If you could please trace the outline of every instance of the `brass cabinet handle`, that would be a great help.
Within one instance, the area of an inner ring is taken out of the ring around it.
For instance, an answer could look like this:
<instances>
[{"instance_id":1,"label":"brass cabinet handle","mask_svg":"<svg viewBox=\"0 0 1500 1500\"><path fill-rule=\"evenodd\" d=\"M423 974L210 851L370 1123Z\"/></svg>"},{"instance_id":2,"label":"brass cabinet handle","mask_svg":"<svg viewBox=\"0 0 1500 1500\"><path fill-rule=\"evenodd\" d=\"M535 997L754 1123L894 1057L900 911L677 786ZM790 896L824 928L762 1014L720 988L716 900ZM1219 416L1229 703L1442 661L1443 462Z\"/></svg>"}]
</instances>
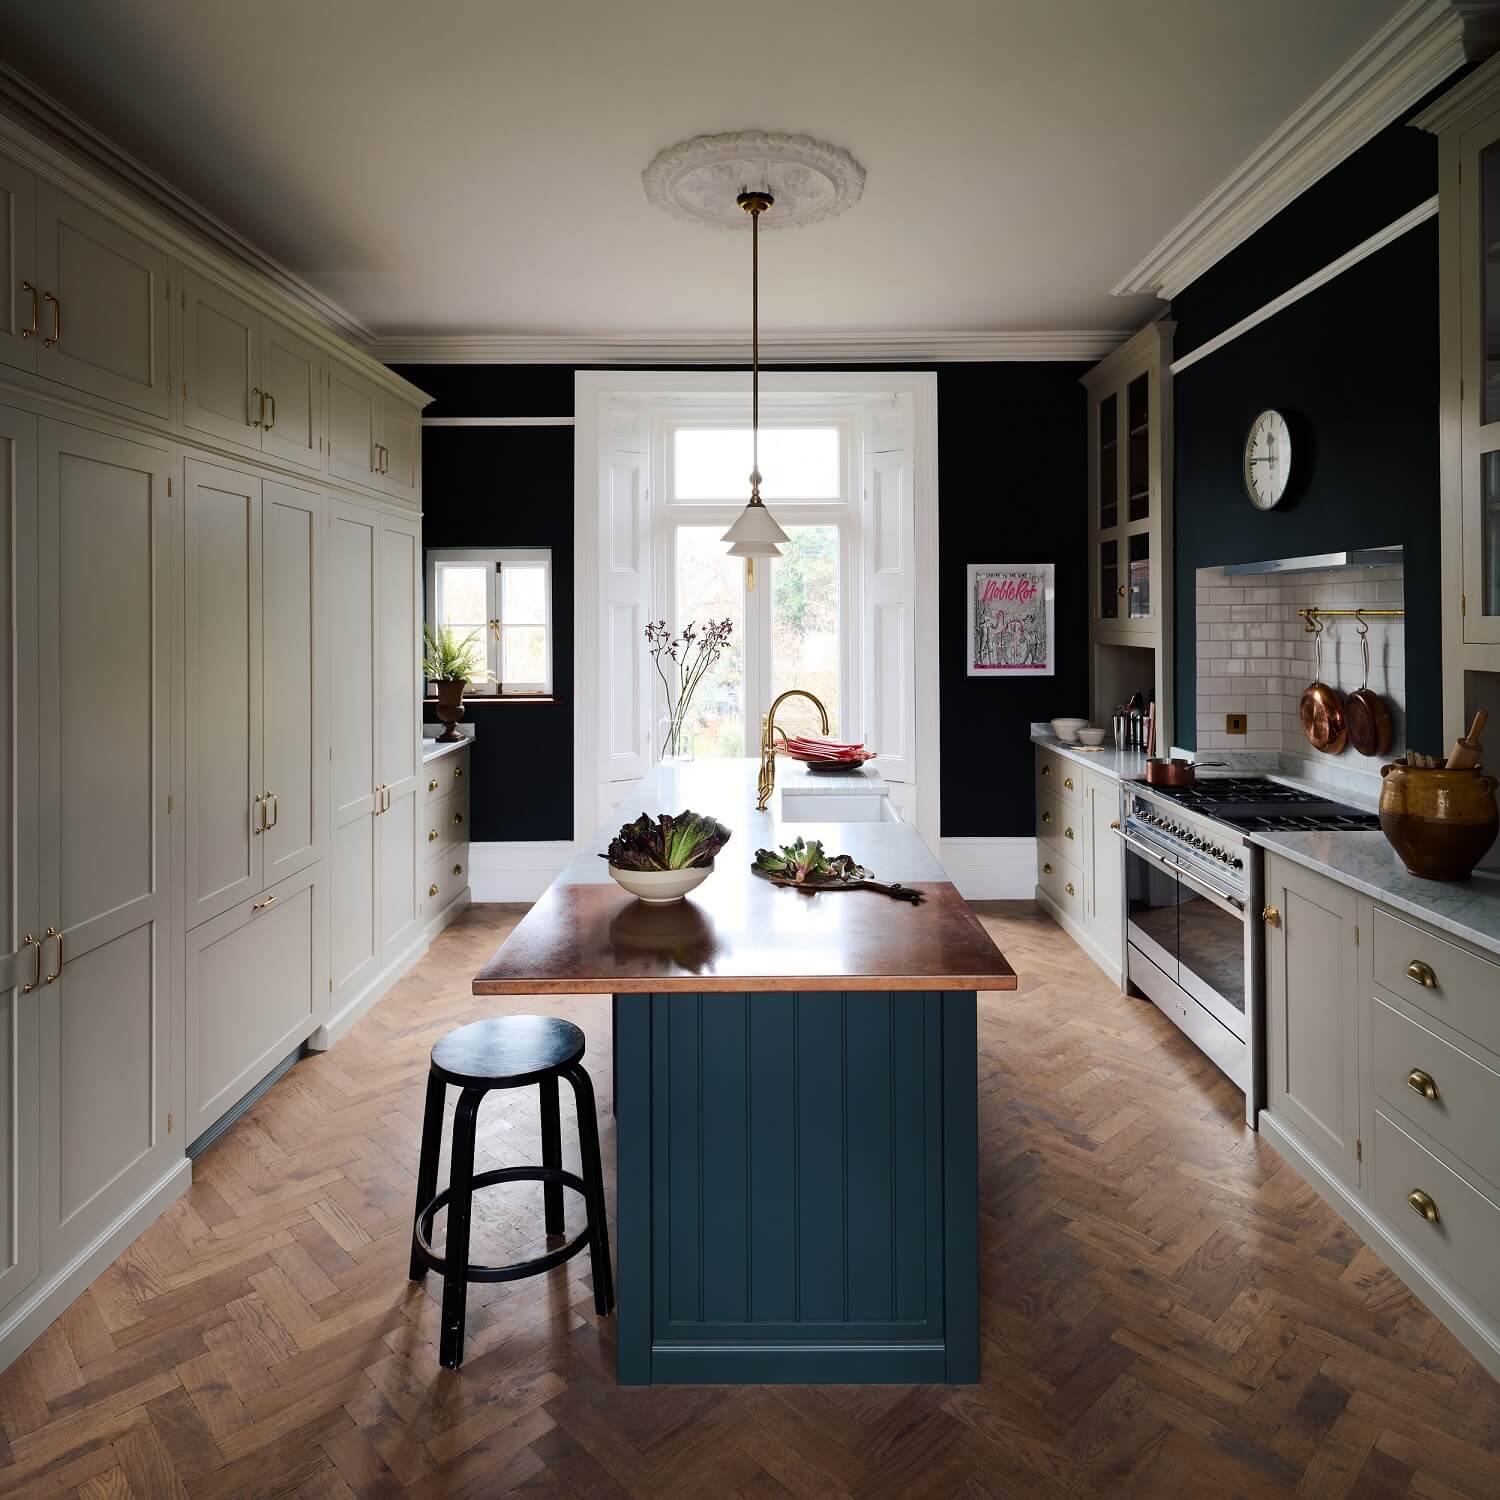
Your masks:
<instances>
[{"instance_id":1,"label":"brass cabinet handle","mask_svg":"<svg viewBox=\"0 0 1500 1500\"><path fill-rule=\"evenodd\" d=\"M1041 775L1045 777L1051 776L1052 772L1050 765L1043 764Z\"/></svg>"},{"instance_id":2,"label":"brass cabinet handle","mask_svg":"<svg viewBox=\"0 0 1500 1500\"><path fill-rule=\"evenodd\" d=\"M1074 830L1069 826L1064 829L1064 834L1067 839L1072 840L1075 838Z\"/></svg>"},{"instance_id":3,"label":"brass cabinet handle","mask_svg":"<svg viewBox=\"0 0 1500 1500\"><path fill-rule=\"evenodd\" d=\"M1268 926L1275 927L1280 925L1281 917L1278 909L1274 906L1264 906L1261 914L1263 922Z\"/></svg>"},{"instance_id":4,"label":"brass cabinet handle","mask_svg":"<svg viewBox=\"0 0 1500 1500\"><path fill-rule=\"evenodd\" d=\"M439 886L435 883L430 885L428 893L429 898L434 897L438 894Z\"/></svg>"},{"instance_id":5,"label":"brass cabinet handle","mask_svg":"<svg viewBox=\"0 0 1500 1500\"><path fill-rule=\"evenodd\" d=\"M1439 1097L1439 1090L1432 1076L1424 1070L1419 1068L1414 1068L1409 1072L1407 1081L1409 1088L1418 1093L1430 1101L1436 1101Z\"/></svg>"},{"instance_id":6,"label":"brass cabinet handle","mask_svg":"<svg viewBox=\"0 0 1500 1500\"><path fill-rule=\"evenodd\" d=\"M1116 819L1111 821L1110 828L1117 831L1121 829L1121 824L1120 820Z\"/></svg>"},{"instance_id":7,"label":"brass cabinet handle","mask_svg":"<svg viewBox=\"0 0 1500 1500\"><path fill-rule=\"evenodd\" d=\"M53 331L51 335L43 338L43 346L50 349L59 342L62 335L61 314L61 304L59 299L49 292L43 292L43 301L50 304L53 309Z\"/></svg>"},{"instance_id":8,"label":"brass cabinet handle","mask_svg":"<svg viewBox=\"0 0 1500 1500\"><path fill-rule=\"evenodd\" d=\"M439 787L439 781L435 778L429 779L428 788L429 792L434 791Z\"/></svg>"},{"instance_id":9,"label":"brass cabinet handle","mask_svg":"<svg viewBox=\"0 0 1500 1500\"><path fill-rule=\"evenodd\" d=\"M464 821L463 814L455 812L452 817L452 822L456 825L461 825Z\"/></svg>"},{"instance_id":10,"label":"brass cabinet handle","mask_svg":"<svg viewBox=\"0 0 1500 1500\"><path fill-rule=\"evenodd\" d=\"M456 875L460 875L463 873L461 864L455 864L453 868L453 873Z\"/></svg>"},{"instance_id":11,"label":"brass cabinet handle","mask_svg":"<svg viewBox=\"0 0 1500 1500\"><path fill-rule=\"evenodd\" d=\"M1412 1209L1429 1223L1436 1225L1441 1221L1437 1203L1427 1192L1418 1188L1409 1192L1407 1200Z\"/></svg>"},{"instance_id":12,"label":"brass cabinet handle","mask_svg":"<svg viewBox=\"0 0 1500 1500\"><path fill-rule=\"evenodd\" d=\"M34 337L38 330L39 325L40 305L38 288L28 280L22 280L21 289L30 294L31 302L31 321L29 326L20 331L20 338L24 340Z\"/></svg>"},{"instance_id":13,"label":"brass cabinet handle","mask_svg":"<svg viewBox=\"0 0 1500 1500\"><path fill-rule=\"evenodd\" d=\"M262 418L264 430L268 432L274 428L276 420L276 403L274 395L268 391L263 391L262 396ZM267 401L270 405L269 419L265 415L264 406Z\"/></svg>"},{"instance_id":14,"label":"brass cabinet handle","mask_svg":"<svg viewBox=\"0 0 1500 1500\"><path fill-rule=\"evenodd\" d=\"M1052 821L1050 811L1043 811L1042 816L1042 821L1044 824L1048 824Z\"/></svg>"},{"instance_id":15,"label":"brass cabinet handle","mask_svg":"<svg viewBox=\"0 0 1500 1500\"><path fill-rule=\"evenodd\" d=\"M1074 780L1070 777L1065 777L1063 785L1064 784L1065 789L1074 789Z\"/></svg>"},{"instance_id":16,"label":"brass cabinet handle","mask_svg":"<svg viewBox=\"0 0 1500 1500\"><path fill-rule=\"evenodd\" d=\"M22 947L30 946L34 948L34 964L32 980L22 986L22 993L29 993L42 983L42 943L36 939L34 935L28 932L24 937Z\"/></svg>"},{"instance_id":17,"label":"brass cabinet handle","mask_svg":"<svg viewBox=\"0 0 1500 1500\"><path fill-rule=\"evenodd\" d=\"M1437 988L1437 980L1434 970L1427 964L1420 960L1414 960L1407 965L1406 973L1408 978L1425 988Z\"/></svg>"},{"instance_id":18,"label":"brass cabinet handle","mask_svg":"<svg viewBox=\"0 0 1500 1500\"><path fill-rule=\"evenodd\" d=\"M257 409L258 413L251 421L252 428L260 428L264 427L265 404L265 394L260 388L256 387L251 389L251 396L257 398L258 402Z\"/></svg>"},{"instance_id":19,"label":"brass cabinet handle","mask_svg":"<svg viewBox=\"0 0 1500 1500\"><path fill-rule=\"evenodd\" d=\"M372 443L370 454L370 473L379 473L379 468L378 453L379 445Z\"/></svg>"},{"instance_id":20,"label":"brass cabinet handle","mask_svg":"<svg viewBox=\"0 0 1500 1500\"><path fill-rule=\"evenodd\" d=\"M1075 888L1073 882L1068 882L1065 886L1066 893L1071 896L1075 894Z\"/></svg>"},{"instance_id":21,"label":"brass cabinet handle","mask_svg":"<svg viewBox=\"0 0 1500 1500\"><path fill-rule=\"evenodd\" d=\"M279 798L273 791L267 791L265 795L264 807L266 816L264 825L267 829L275 827L279 822Z\"/></svg>"},{"instance_id":22,"label":"brass cabinet handle","mask_svg":"<svg viewBox=\"0 0 1500 1500\"><path fill-rule=\"evenodd\" d=\"M435 829L430 829L427 837L429 842L436 841L438 837L438 831Z\"/></svg>"},{"instance_id":23,"label":"brass cabinet handle","mask_svg":"<svg viewBox=\"0 0 1500 1500\"><path fill-rule=\"evenodd\" d=\"M264 819L264 797L258 794L254 799L252 807L251 830L253 836L258 835L264 831L265 824Z\"/></svg>"},{"instance_id":24,"label":"brass cabinet handle","mask_svg":"<svg viewBox=\"0 0 1500 1500\"><path fill-rule=\"evenodd\" d=\"M42 940L44 944L47 938L55 938L57 943L57 967L55 971L47 973L42 981L46 985L52 985L60 976L64 966L63 937L62 933L50 925L46 930Z\"/></svg>"},{"instance_id":25,"label":"brass cabinet handle","mask_svg":"<svg viewBox=\"0 0 1500 1500\"><path fill-rule=\"evenodd\" d=\"M277 894L273 894L260 901L253 903L251 909L252 913L267 909L276 903L278 899Z\"/></svg>"},{"instance_id":26,"label":"brass cabinet handle","mask_svg":"<svg viewBox=\"0 0 1500 1500\"><path fill-rule=\"evenodd\" d=\"M1044 863L1043 868L1043 873L1050 875L1052 872L1052 867L1050 863Z\"/></svg>"}]
</instances>

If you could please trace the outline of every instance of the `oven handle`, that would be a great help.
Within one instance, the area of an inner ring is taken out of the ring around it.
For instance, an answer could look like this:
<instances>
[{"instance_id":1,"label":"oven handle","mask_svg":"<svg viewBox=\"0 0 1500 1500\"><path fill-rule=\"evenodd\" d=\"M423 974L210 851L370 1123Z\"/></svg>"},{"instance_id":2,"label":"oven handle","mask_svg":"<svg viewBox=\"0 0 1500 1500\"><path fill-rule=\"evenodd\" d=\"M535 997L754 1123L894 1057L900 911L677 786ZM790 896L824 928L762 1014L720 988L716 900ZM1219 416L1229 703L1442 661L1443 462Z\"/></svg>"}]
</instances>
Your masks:
<instances>
[{"instance_id":1,"label":"oven handle","mask_svg":"<svg viewBox=\"0 0 1500 1500\"><path fill-rule=\"evenodd\" d=\"M1200 874L1185 867L1121 829L1115 829L1125 844L1144 857L1152 858L1175 872L1181 880L1196 892L1220 907L1228 914L1243 920L1245 916L1244 902L1237 897L1215 886Z\"/></svg>"}]
</instances>

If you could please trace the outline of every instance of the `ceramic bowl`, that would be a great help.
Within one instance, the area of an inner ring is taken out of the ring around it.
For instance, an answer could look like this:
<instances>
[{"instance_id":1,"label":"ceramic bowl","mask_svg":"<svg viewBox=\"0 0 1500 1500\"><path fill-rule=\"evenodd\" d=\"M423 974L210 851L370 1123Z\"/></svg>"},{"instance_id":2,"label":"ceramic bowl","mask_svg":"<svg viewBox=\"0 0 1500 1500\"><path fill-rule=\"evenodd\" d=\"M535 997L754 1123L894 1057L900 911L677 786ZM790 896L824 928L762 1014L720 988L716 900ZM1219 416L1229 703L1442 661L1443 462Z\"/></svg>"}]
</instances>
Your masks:
<instances>
[{"instance_id":1,"label":"ceramic bowl","mask_svg":"<svg viewBox=\"0 0 1500 1500\"><path fill-rule=\"evenodd\" d=\"M1098 727L1082 727L1077 732L1078 741L1085 746L1096 747L1102 745L1106 734L1106 729Z\"/></svg>"},{"instance_id":2,"label":"ceramic bowl","mask_svg":"<svg viewBox=\"0 0 1500 1500\"><path fill-rule=\"evenodd\" d=\"M1055 718L1050 721L1050 726L1055 736L1064 743L1073 743L1077 741L1078 731L1088 725L1088 720L1083 718Z\"/></svg>"},{"instance_id":3,"label":"ceramic bowl","mask_svg":"<svg viewBox=\"0 0 1500 1500\"><path fill-rule=\"evenodd\" d=\"M704 882L713 871L713 864L704 867L662 871L643 871L622 869L611 865L607 866L610 876L627 892L644 902L659 905L680 901L690 892Z\"/></svg>"}]
</instances>

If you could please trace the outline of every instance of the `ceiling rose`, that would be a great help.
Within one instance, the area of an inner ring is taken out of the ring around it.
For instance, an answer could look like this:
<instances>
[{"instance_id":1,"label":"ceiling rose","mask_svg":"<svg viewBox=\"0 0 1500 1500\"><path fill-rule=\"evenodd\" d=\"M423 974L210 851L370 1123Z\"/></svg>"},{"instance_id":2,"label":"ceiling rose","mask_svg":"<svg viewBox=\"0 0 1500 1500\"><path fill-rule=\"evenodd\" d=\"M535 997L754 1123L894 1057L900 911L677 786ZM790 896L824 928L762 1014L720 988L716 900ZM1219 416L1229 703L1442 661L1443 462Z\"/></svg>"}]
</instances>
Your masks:
<instances>
[{"instance_id":1,"label":"ceiling rose","mask_svg":"<svg viewBox=\"0 0 1500 1500\"><path fill-rule=\"evenodd\" d=\"M748 130L692 138L662 150L641 174L648 201L677 218L702 222L728 229L749 229L751 221L736 200L746 190L768 190L775 200L775 212L765 215L764 229L810 225L843 212L862 196L865 171L846 150L804 135Z\"/></svg>"}]
</instances>

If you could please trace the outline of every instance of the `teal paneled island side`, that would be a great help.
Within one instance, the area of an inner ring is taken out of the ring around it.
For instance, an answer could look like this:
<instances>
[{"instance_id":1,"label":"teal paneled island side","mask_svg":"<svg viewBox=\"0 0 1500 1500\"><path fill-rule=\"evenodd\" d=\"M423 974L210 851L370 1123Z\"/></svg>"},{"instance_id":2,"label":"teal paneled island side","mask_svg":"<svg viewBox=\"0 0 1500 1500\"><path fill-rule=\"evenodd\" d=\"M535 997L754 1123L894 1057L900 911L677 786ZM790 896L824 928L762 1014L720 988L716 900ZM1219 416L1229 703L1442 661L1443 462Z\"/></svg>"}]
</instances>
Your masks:
<instances>
[{"instance_id":1,"label":"teal paneled island side","mask_svg":"<svg viewBox=\"0 0 1500 1500\"><path fill-rule=\"evenodd\" d=\"M795 824L754 809L755 761L735 760L656 769L619 808L621 818L687 808L717 817L735 832L710 878L683 903L659 908L636 902L611 881L601 858L614 825L590 839L473 981L474 993L546 996L611 992L614 1015L619 1377L622 1383L974 1382L978 1372L976 992L1015 989L1017 978L913 829L900 823ZM805 893L772 886L749 871L755 849L789 841L800 833L924 894L916 907L865 891Z\"/></svg>"}]
</instances>

